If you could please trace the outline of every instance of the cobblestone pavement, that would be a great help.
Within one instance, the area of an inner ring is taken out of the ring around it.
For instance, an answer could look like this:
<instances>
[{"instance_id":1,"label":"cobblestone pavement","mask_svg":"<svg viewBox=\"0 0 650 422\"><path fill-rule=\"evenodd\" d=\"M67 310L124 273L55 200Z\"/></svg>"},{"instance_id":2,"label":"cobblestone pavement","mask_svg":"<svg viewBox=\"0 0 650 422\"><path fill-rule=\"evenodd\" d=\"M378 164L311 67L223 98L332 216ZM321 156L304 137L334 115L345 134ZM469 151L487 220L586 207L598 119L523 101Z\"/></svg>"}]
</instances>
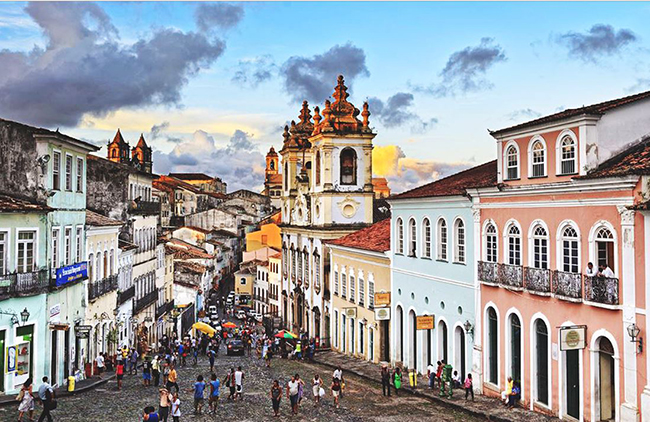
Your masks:
<instances>
[{"instance_id":1,"label":"cobblestone pavement","mask_svg":"<svg viewBox=\"0 0 650 422\"><path fill-rule=\"evenodd\" d=\"M395 421L404 419L434 421L476 421L480 420L466 414L453 411L424 399L406 395L384 399L378 386L354 375L345 373L346 381L345 395L341 402L341 409L336 409L329 391L319 407L314 405L310 385L313 374L318 373L326 380L330 381L332 370L324 366L274 358L271 369L265 367L262 360L252 357L229 357L219 354L215 367L217 375L222 379L230 367L241 365L245 373L243 401L232 402L226 401L223 387L217 415L193 416L193 394L189 391L198 374L209 375L209 368L206 359L200 359L197 367L191 366L179 368L179 382L181 389L181 421L216 421L225 417L234 421L297 420L322 421ZM143 408L148 405L157 406L157 390L154 386L144 387L141 383L141 376L126 376L122 391L117 391L115 381L111 381L91 391L60 399L58 408L53 412L54 420L59 422L74 421L114 421L127 422L138 421ZM305 381L307 386L298 417L292 417L288 400L284 396L281 405L281 418L273 418L269 393L272 380L277 378L283 386L292 373L298 372ZM17 421L17 405L0 408L0 421ZM35 416L39 417L41 407L37 405Z\"/></svg>"}]
</instances>

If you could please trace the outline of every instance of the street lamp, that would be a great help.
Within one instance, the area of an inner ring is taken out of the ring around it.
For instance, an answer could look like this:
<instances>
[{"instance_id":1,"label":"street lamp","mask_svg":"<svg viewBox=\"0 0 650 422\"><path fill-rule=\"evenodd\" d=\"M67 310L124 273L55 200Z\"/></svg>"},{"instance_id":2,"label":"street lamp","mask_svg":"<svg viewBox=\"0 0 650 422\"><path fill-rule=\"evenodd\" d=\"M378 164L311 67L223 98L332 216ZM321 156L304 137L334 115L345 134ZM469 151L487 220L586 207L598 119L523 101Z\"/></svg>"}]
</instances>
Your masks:
<instances>
[{"instance_id":1,"label":"street lamp","mask_svg":"<svg viewBox=\"0 0 650 422\"><path fill-rule=\"evenodd\" d=\"M29 320L30 314L26 307L25 307L23 311L20 313L21 317L21 321L23 325L24 324Z\"/></svg>"},{"instance_id":2,"label":"street lamp","mask_svg":"<svg viewBox=\"0 0 650 422\"><path fill-rule=\"evenodd\" d=\"M474 327L472 323L468 320L466 320L463 326L465 330L465 332L473 337L474 333Z\"/></svg>"},{"instance_id":3,"label":"street lamp","mask_svg":"<svg viewBox=\"0 0 650 422\"><path fill-rule=\"evenodd\" d=\"M635 343L638 343L637 352L638 353L642 353L643 349L643 338L639 336L640 332L640 330L638 326L634 323L631 323L627 328L628 335L631 337L631 341Z\"/></svg>"},{"instance_id":4,"label":"street lamp","mask_svg":"<svg viewBox=\"0 0 650 422\"><path fill-rule=\"evenodd\" d=\"M117 319L117 317L119 314L119 310L117 307L113 309L113 314L116 319Z\"/></svg>"}]
</instances>

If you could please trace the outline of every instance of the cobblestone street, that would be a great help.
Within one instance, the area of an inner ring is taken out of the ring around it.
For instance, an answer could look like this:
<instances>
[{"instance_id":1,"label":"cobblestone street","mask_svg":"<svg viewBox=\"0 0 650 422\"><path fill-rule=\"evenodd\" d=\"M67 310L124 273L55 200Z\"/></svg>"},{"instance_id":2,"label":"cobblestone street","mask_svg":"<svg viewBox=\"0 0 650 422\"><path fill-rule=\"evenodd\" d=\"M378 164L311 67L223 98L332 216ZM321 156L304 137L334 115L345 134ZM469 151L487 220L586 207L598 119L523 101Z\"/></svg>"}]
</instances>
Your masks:
<instances>
[{"instance_id":1,"label":"cobblestone street","mask_svg":"<svg viewBox=\"0 0 650 422\"><path fill-rule=\"evenodd\" d=\"M284 396L281 405L281 420L340 421L394 421L407 419L414 420L447 421L471 421L480 420L463 413L455 412L426 400L405 394L398 398L384 399L380 388L363 379L344 372L346 380L346 391L339 410L334 407L332 397L328 389L326 397L318 407L314 405L311 392L311 379L316 372L327 380L331 380L331 370L324 366L280 359L273 360L271 369L266 368L261 360L251 357L229 357L219 354L215 367L220 379L224 378L227 369L233 366L242 365L245 375L243 401L232 402L225 400L220 401L217 416L207 415L193 416L193 395L189 390L197 375L202 374L206 378L209 374L207 360L201 358L198 365L180 368L179 373L181 393L181 420L194 421L212 421L226 417L230 420L243 421L277 420L272 414L269 392L272 379L278 379L283 386L292 373L299 373L307 385L298 417L292 417L288 399ZM59 406L53 413L55 421L139 421L142 409L149 404L157 407L157 387L142 387L140 376L126 376L122 391L116 391L116 382L112 380L96 389L59 400ZM0 421L17 421L17 404L0 408ZM35 417L39 417L41 408L37 403ZM222 399L227 397L226 389L222 386Z\"/></svg>"}]
</instances>

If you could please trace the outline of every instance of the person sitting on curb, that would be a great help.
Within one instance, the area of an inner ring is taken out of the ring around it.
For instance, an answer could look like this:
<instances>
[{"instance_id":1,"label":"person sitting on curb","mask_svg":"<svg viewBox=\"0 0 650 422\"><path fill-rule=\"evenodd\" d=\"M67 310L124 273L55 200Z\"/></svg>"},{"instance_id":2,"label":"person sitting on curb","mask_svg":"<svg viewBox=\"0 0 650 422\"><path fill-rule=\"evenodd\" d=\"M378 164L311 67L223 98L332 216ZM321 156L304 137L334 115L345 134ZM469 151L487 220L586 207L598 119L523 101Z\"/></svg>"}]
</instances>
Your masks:
<instances>
[{"instance_id":1,"label":"person sitting on curb","mask_svg":"<svg viewBox=\"0 0 650 422\"><path fill-rule=\"evenodd\" d=\"M521 390L518 382L515 382L511 391L510 395L508 396L508 400L507 407L510 409L514 408L521 397Z\"/></svg>"}]
</instances>

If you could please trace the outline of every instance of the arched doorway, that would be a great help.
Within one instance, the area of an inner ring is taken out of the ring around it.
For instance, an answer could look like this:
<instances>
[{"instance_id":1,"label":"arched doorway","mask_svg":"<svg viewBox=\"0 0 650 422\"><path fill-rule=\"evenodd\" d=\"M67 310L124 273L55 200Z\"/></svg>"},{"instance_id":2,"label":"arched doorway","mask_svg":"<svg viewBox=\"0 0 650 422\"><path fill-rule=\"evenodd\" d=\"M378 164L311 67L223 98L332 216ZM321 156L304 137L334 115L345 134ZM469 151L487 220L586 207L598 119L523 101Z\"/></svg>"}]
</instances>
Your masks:
<instances>
[{"instance_id":1,"label":"arched doorway","mask_svg":"<svg viewBox=\"0 0 650 422\"><path fill-rule=\"evenodd\" d=\"M522 373L521 368L522 361L521 340L521 323L519 317L515 314L511 314L509 321L510 321L510 375L515 382L519 383L521 388L521 377Z\"/></svg>"},{"instance_id":2,"label":"arched doorway","mask_svg":"<svg viewBox=\"0 0 650 422\"><path fill-rule=\"evenodd\" d=\"M417 370L417 318L415 313L412 309L409 313L409 318L411 326L411 349L409 355L409 366L416 370Z\"/></svg>"},{"instance_id":3,"label":"arched doorway","mask_svg":"<svg viewBox=\"0 0 650 422\"><path fill-rule=\"evenodd\" d=\"M615 370L614 349L610 340L605 337L601 337L598 342L598 375L597 373L598 387L597 391L599 399L600 410L597 416L599 421L603 421L614 420L616 412L615 395Z\"/></svg>"},{"instance_id":4,"label":"arched doorway","mask_svg":"<svg viewBox=\"0 0 650 422\"><path fill-rule=\"evenodd\" d=\"M447 324L442 319L439 323L438 332L438 360L444 360L445 363L449 363L448 356L448 339Z\"/></svg>"},{"instance_id":5,"label":"arched doorway","mask_svg":"<svg viewBox=\"0 0 650 422\"><path fill-rule=\"evenodd\" d=\"M454 368L458 369L462 380L466 379L465 378L466 370L466 359L465 338L465 334L463 329L460 325L455 328L454 339L455 342L454 347Z\"/></svg>"},{"instance_id":6,"label":"arched doorway","mask_svg":"<svg viewBox=\"0 0 650 422\"><path fill-rule=\"evenodd\" d=\"M487 312L487 334L488 370L488 378L489 382L495 385L498 385L498 320L496 312L494 308L490 307Z\"/></svg>"},{"instance_id":7,"label":"arched doorway","mask_svg":"<svg viewBox=\"0 0 650 422\"><path fill-rule=\"evenodd\" d=\"M535 372L536 376L535 385L535 400L538 402L548 406L549 402L549 390L548 386L549 376L549 372L548 368L549 362L549 341L548 328L546 324L542 319L538 319L535 323L535 351L536 355L535 360Z\"/></svg>"},{"instance_id":8,"label":"arched doorway","mask_svg":"<svg viewBox=\"0 0 650 422\"><path fill-rule=\"evenodd\" d=\"M396 306L396 333L395 337L398 341L396 360L402 362L404 361L404 324L403 311L401 306Z\"/></svg>"}]
</instances>

